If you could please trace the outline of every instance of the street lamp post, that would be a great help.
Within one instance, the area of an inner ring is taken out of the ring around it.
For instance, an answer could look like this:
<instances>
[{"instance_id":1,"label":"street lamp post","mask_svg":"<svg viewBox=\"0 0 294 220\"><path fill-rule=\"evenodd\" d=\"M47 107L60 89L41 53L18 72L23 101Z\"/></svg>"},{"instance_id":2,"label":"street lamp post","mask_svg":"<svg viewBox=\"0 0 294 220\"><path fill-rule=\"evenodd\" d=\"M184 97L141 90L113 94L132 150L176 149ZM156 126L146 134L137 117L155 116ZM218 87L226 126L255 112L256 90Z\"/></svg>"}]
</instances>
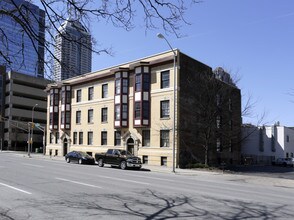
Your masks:
<instances>
[{"instance_id":1,"label":"street lamp post","mask_svg":"<svg viewBox=\"0 0 294 220\"><path fill-rule=\"evenodd\" d=\"M30 156L30 151L32 150L33 146L33 137L34 123L34 110L37 105L38 107L38 104L35 104L32 109L32 115L31 128L30 143L29 151L28 155Z\"/></svg>"},{"instance_id":2,"label":"street lamp post","mask_svg":"<svg viewBox=\"0 0 294 220\"><path fill-rule=\"evenodd\" d=\"M174 70L174 74L173 93L174 100L173 107L173 129L172 127L173 132L173 136L172 151L173 152L172 159L172 172L176 173L175 172L175 142L176 136L175 132L176 128L176 85L177 71L176 64L177 56L176 52L172 47L169 42L165 37L165 36L160 33L158 33L157 36L158 38L163 39L165 40L172 51L174 56L173 66Z\"/></svg>"}]
</instances>

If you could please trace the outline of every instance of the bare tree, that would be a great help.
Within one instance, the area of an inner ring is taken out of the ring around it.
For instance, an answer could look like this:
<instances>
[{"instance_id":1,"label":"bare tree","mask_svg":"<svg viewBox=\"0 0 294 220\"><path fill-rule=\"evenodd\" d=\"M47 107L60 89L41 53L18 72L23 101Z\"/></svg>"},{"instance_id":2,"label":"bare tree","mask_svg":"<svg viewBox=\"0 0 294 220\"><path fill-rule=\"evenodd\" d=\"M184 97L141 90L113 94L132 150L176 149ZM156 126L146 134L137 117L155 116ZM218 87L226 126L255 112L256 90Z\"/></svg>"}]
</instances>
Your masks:
<instances>
[{"instance_id":1,"label":"bare tree","mask_svg":"<svg viewBox=\"0 0 294 220\"><path fill-rule=\"evenodd\" d=\"M19 33L24 36L28 36L35 50L40 54L40 51L35 44L40 42L44 45L46 56L45 60L40 60L40 62L44 61L46 66L50 69L54 60L59 60L54 55L54 38L57 33L61 34L59 28L62 23L68 18L79 21L89 30L90 24L94 22L106 22L110 23L114 26L129 31L135 28L135 20L141 16L143 20L146 31L152 29L163 29L165 32L180 36L180 29L183 24L188 24L184 17L187 7L191 4L198 3L198 1L192 0L187 1L181 0L172 1L164 0L116 0L112 1L104 0L99 1L87 0L39 0L40 7L45 13L46 22L40 21L38 16L32 8L22 1L16 0L2 0L8 3L13 7L0 7L0 18L8 18L20 28ZM7 35L2 27L0 27L0 41L4 46L0 51L0 55L8 66L14 61L10 58L15 55L6 53L14 43L21 47L17 53L22 55L24 61L26 55L24 52L25 43L23 37L21 42L16 42ZM111 48L103 47L97 44L92 49L94 53L98 54L103 53L112 54ZM38 22L40 28L44 29L45 35L40 37L36 30L31 24ZM35 3L31 0L28 0L28 2ZM91 40L95 43L95 38ZM46 41L43 39L46 35ZM74 41L74 39L69 40Z\"/></svg>"},{"instance_id":2,"label":"bare tree","mask_svg":"<svg viewBox=\"0 0 294 220\"><path fill-rule=\"evenodd\" d=\"M241 144L253 133L242 134L242 118L257 116L253 114L256 103L251 95L244 99L243 95L237 85L240 81L240 77L233 76L221 68L212 71L210 67L199 66L190 64L189 66L181 66L182 71L185 67L185 72L190 73L183 77L180 94L181 98L180 103L180 110L182 115L178 129L179 134L181 137L180 161L184 162L180 167L186 167L190 164L198 163L202 163L206 165L219 164L223 162L227 164L237 164L241 162ZM264 120L265 114L260 115L262 116L258 116L258 125ZM240 103L243 98L243 104Z\"/></svg>"},{"instance_id":3,"label":"bare tree","mask_svg":"<svg viewBox=\"0 0 294 220\"><path fill-rule=\"evenodd\" d=\"M211 164L219 164L223 161L227 163L238 163L240 156L240 143L239 143L241 132L241 92L235 85L231 78L226 75L227 79L219 76L208 67L194 66L190 65L186 71L191 73L186 75L181 86L181 92L180 109L182 117L180 120L180 124L178 131L181 137L180 161L185 162L179 166L186 167L190 164L198 163L202 163L206 165Z\"/></svg>"}]
</instances>

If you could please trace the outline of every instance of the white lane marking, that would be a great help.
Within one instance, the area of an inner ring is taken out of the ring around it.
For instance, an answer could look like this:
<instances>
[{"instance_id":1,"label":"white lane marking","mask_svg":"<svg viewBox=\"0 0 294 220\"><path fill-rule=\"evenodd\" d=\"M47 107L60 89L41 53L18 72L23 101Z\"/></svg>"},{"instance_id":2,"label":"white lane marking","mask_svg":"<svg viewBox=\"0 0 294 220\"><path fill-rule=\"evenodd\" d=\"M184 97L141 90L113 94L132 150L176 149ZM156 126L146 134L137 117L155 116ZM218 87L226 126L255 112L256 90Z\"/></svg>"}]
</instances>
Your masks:
<instances>
[{"instance_id":1,"label":"white lane marking","mask_svg":"<svg viewBox=\"0 0 294 220\"><path fill-rule=\"evenodd\" d=\"M27 194L31 195L32 193L25 191L15 187L2 183L0 183L0 185L13 189Z\"/></svg>"},{"instance_id":2,"label":"white lane marking","mask_svg":"<svg viewBox=\"0 0 294 220\"><path fill-rule=\"evenodd\" d=\"M77 184L91 187L98 188L102 188L102 187L89 184L75 181L70 180L62 178L60 178L56 177L55 179L64 181Z\"/></svg>"},{"instance_id":3,"label":"white lane marking","mask_svg":"<svg viewBox=\"0 0 294 220\"><path fill-rule=\"evenodd\" d=\"M124 175L136 177L140 177L148 179L163 180L163 181L176 182L174 180L162 178L152 177L148 176L136 175L126 174Z\"/></svg>"},{"instance_id":4,"label":"white lane marking","mask_svg":"<svg viewBox=\"0 0 294 220\"><path fill-rule=\"evenodd\" d=\"M23 165L30 166L34 167L43 168L43 166L39 165L30 164L26 163L22 163Z\"/></svg>"},{"instance_id":5,"label":"white lane marking","mask_svg":"<svg viewBox=\"0 0 294 220\"><path fill-rule=\"evenodd\" d=\"M120 181L129 182L140 184L146 185L150 185L150 183L136 181L123 179L111 177L103 176L98 176L101 178L111 179Z\"/></svg>"}]
</instances>

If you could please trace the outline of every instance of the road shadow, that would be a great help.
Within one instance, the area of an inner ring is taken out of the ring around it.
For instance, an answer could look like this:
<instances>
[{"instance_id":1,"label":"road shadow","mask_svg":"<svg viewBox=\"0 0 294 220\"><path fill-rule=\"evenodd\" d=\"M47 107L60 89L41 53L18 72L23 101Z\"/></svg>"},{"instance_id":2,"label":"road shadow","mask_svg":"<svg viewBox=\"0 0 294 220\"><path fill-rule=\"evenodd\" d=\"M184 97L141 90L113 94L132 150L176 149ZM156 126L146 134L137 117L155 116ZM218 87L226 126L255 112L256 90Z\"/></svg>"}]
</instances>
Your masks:
<instances>
[{"instance_id":1,"label":"road shadow","mask_svg":"<svg viewBox=\"0 0 294 220\"><path fill-rule=\"evenodd\" d=\"M118 166L104 165L104 167L100 167L98 168L105 169L115 169L120 170L123 172L127 171L138 172L151 172L151 170L146 168L143 168L143 167L139 169L132 168L128 168L125 170L121 170L122 169Z\"/></svg>"},{"instance_id":2,"label":"road shadow","mask_svg":"<svg viewBox=\"0 0 294 220\"><path fill-rule=\"evenodd\" d=\"M54 199L47 198L42 201L37 201L32 199L26 200L26 204L33 209L38 209L39 213L44 212L44 216L48 219L108 219L146 220L189 219L279 219L289 219L293 218L292 207L287 205L275 204L263 204L258 201L257 202L237 199L226 199L215 197L210 197L199 194L194 197L190 195L186 195L179 193L170 192L170 196L154 190L147 189L141 191L125 193L115 193L111 194L100 192L94 193L87 193L77 192L60 195L59 198L53 197ZM14 219L13 212L9 213L2 212L6 215L9 214L7 219ZM30 214L33 216L31 211L27 211L26 215Z\"/></svg>"}]
</instances>

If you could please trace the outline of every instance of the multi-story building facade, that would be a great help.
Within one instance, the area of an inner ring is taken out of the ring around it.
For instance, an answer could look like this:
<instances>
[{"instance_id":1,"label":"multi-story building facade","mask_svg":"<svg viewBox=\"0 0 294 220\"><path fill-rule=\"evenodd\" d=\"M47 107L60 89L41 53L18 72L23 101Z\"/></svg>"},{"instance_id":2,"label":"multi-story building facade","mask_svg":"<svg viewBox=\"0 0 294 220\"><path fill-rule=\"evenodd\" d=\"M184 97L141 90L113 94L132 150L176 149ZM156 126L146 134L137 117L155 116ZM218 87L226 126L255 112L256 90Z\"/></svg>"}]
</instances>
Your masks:
<instances>
[{"instance_id":1,"label":"multi-story building facade","mask_svg":"<svg viewBox=\"0 0 294 220\"><path fill-rule=\"evenodd\" d=\"M44 78L44 59L45 25L45 12L35 5L25 0L0 0L0 9L6 12L0 14L0 65L4 65L9 70L20 72L32 76ZM22 26L11 16L12 15L16 17L23 22Z\"/></svg>"},{"instance_id":2,"label":"multi-story building facade","mask_svg":"<svg viewBox=\"0 0 294 220\"><path fill-rule=\"evenodd\" d=\"M271 126L264 126L242 125L242 139L243 137L241 152L245 163L248 162L256 164L271 164L275 159L279 158L283 158L294 157L294 128L282 126L278 123Z\"/></svg>"},{"instance_id":3,"label":"multi-story building facade","mask_svg":"<svg viewBox=\"0 0 294 220\"><path fill-rule=\"evenodd\" d=\"M43 140L45 133L46 120L47 112L47 94L45 90L50 81L43 78L39 78L16 72L10 71L6 72L6 67L0 66L0 73L4 80L3 81L1 86L3 95L1 113L1 123L0 136L3 150L15 150L20 151L27 150L28 143L28 137L29 123L33 122L38 125L39 129L35 126L33 133L33 141L32 145L33 149L38 148L42 148L44 144Z\"/></svg>"},{"instance_id":4,"label":"multi-story building facade","mask_svg":"<svg viewBox=\"0 0 294 220\"><path fill-rule=\"evenodd\" d=\"M56 59L54 61L54 75L55 81L59 81L76 76L91 72L92 58L92 45L91 36L83 25L76 19L74 20L68 19L61 25L55 38L55 55Z\"/></svg>"},{"instance_id":5,"label":"multi-story building facade","mask_svg":"<svg viewBox=\"0 0 294 220\"><path fill-rule=\"evenodd\" d=\"M173 51L166 52L77 77L64 80L57 84L50 84L47 88L48 95L47 140L46 154L50 154L62 156L73 150L79 150L87 152L93 155L97 152L104 152L109 148L118 148L125 149L142 158L143 162L154 165L172 166L174 161L176 166L185 167L193 163L205 163L215 164L225 161L229 163L238 163L240 159L240 146L241 106L240 91L235 85L226 83L216 78L210 67L191 58L175 49L177 57L175 72L173 63L174 57Z\"/></svg>"}]
</instances>

